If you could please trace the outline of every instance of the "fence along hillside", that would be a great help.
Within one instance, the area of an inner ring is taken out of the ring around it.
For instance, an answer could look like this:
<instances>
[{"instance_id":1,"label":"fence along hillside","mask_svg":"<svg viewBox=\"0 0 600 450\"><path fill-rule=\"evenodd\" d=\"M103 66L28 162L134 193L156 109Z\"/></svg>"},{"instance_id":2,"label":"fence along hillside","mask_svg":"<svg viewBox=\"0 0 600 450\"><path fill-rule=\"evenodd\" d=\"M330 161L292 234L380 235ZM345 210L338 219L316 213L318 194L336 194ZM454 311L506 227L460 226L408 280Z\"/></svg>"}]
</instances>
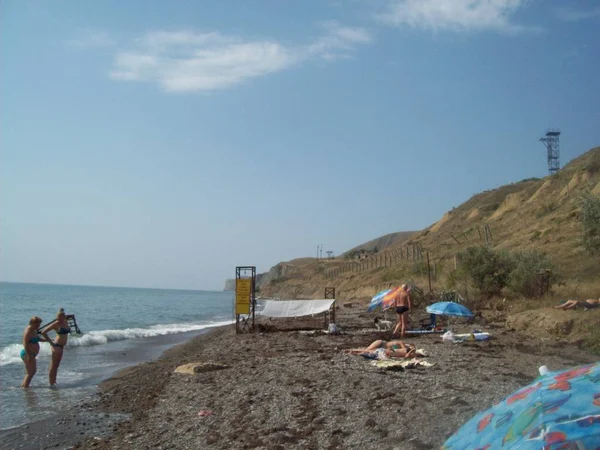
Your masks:
<instances>
[{"instance_id":1,"label":"fence along hillside","mask_svg":"<svg viewBox=\"0 0 600 450\"><path fill-rule=\"evenodd\" d=\"M556 174L542 179L529 179L477 194L458 207L451 210L439 221L398 246L393 246L362 260L338 261L336 266L325 269L324 274L327 279L331 280L349 273L357 273L415 262L425 261L428 252L432 271L437 272L437 266L444 261L450 261L450 265L455 265L455 255L469 246L484 246L518 251L534 249L546 253L565 275L584 278L597 274L598 260L586 254L581 244L580 200L585 193L600 195L600 146L575 159Z\"/></svg>"},{"instance_id":2,"label":"fence along hillside","mask_svg":"<svg viewBox=\"0 0 600 450\"><path fill-rule=\"evenodd\" d=\"M482 227L477 227L476 230L470 229L461 233L457 237L451 235L456 244L453 249L428 249L426 251L420 242L413 242L407 243L396 249L386 250L375 254L363 259L356 259L346 262L339 266L325 270L324 274L327 279L333 279L347 273L358 273L378 268L385 268L395 266L402 262L415 261L425 262L428 257L431 270L435 276L437 273L437 265L448 258L449 256L454 260L457 252L470 245L480 245L493 246L493 239L490 224L486 224ZM443 244L452 247L452 244ZM448 254L450 250L451 255Z\"/></svg>"}]
</instances>

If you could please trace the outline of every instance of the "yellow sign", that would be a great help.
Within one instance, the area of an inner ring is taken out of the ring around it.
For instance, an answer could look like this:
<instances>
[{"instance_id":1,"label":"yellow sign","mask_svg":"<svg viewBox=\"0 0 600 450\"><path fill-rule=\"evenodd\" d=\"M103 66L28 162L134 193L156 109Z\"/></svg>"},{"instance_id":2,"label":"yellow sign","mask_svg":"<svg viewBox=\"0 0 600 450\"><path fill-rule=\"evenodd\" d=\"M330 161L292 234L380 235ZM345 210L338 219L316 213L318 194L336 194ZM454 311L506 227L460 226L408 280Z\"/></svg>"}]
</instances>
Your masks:
<instances>
[{"instance_id":1,"label":"yellow sign","mask_svg":"<svg viewBox=\"0 0 600 450\"><path fill-rule=\"evenodd\" d=\"M252 279L236 279L236 314L250 314L250 305L251 289Z\"/></svg>"}]
</instances>

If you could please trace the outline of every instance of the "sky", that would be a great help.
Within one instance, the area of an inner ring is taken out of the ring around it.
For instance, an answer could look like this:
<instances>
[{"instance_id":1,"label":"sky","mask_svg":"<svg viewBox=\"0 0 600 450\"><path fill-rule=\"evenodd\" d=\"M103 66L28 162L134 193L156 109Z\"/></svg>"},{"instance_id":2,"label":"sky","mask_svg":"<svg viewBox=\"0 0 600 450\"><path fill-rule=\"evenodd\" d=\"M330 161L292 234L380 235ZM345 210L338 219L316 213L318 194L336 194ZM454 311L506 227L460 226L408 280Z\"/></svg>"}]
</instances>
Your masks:
<instances>
[{"instance_id":1,"label":"sky","mask_svg":"<svg viewBox=\"0 0 600 450\"><path fill-rule=\"evenodd\" d=\"M561 129L561 165L600 143L600 52L600 1L550 0L222 0L195 2L148 1L9 1L0 2L0 281L193 289L222 289L225 278L234 278L236 265L255 265L260 273L281 261L316 254L317 244L337 254L389 232L423 229L478 192L547 173L545 149L539 139L550 126Z\"/></svg>"}]
</instances>

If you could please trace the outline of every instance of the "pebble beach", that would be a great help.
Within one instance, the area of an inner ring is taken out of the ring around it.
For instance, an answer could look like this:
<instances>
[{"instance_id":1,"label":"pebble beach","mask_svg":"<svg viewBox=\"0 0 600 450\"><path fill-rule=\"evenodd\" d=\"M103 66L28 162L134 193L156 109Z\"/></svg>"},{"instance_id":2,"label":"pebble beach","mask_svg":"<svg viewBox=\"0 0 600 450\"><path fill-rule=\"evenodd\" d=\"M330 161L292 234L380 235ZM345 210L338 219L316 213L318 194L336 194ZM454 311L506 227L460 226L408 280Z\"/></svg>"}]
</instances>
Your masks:
<instances>
[{"instance_id":1,"label":"pebble beach","mask_svg":"<svg viewBox=\"0 0 600 450\"><path fill-rule=\"evenodd\" d=\"M320 331L303 330L302 322L289 321L260 327L256 333L236 335L234 326L219 327L168 350L157 360L130 367L100 384L98 394L82 403L80 410L61 416L60 423L35 423L2 433L4 448L159 449L420 449L439 448L448 437L476 413L491 406L515 390L533 381L538 375L538 367L544 365L556 370L598 360L594 356L556 341L533 341L501 327L486 327L494 338L486 342L444 343L439 335L427 335L406 339L427 352L426 361L433 366L408 368L402 371L390 371L373 366L367 358L343 354L342 349L365 346L377 338L390 339L390 332L376 331L371 317L354 309L342 308L337 313L342 335L329 335ZM179 365L199 362L220 364L223 369L193 374L174 373Z\"/></svg>"}]
</instances>

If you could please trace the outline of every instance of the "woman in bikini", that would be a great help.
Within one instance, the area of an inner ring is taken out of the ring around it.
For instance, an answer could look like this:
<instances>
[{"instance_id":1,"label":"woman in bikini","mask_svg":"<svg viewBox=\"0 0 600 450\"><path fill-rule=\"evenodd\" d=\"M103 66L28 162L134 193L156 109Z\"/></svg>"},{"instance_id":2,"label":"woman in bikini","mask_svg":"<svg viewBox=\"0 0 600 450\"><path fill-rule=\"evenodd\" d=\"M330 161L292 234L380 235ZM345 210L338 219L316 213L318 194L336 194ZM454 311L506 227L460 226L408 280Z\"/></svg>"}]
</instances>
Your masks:
<instances>
[{"instance_id":1,"label":"woman in bikini","mask_svg":"<svg viewBox=\"0 0 600 450\"><path fill-rule=\"evenodd\" d=\"M63 308L61 308L57 315L56 320L47 325L44 329L44 332L55 331L56 337L54 341L51 341L52 349L52 358L49 370L49 382L52 387L56 384L57 372L62 359L65 345L67 344L68 336L71 330Z\"/></svg>"},{"instance_id":2,"label":"woman in bikini","mask_svg":"<svg viewBox=\"0 0 600 450\"><path fill-rule=\"evenodd\" d=\"M359 355L365 353L371 353L377 351L382 351L387 357L408 358L415 356L416 350L415 345L407 344L400 340L385 341L383 340L376 340L366 348L361 348L345 350L343 352L354 355Z\"/></svg>"},{"instance_id":3,"label":"woman in bikini","mask_svg":"<svg viewBox=\"0 0 600 450\"><path fill-rule=\"evenodd\" d=\"M37 370L37 362L36 358L40 350L39 342L52 342L45 332L39 332L38 329L42 322L42 318L35 316L30 319L29 324L26 328L23 335L23 348L20 353L21 358L25 364L26 374L20 388L28 388L33 377Z\"/></svg>"}]
</instances>

